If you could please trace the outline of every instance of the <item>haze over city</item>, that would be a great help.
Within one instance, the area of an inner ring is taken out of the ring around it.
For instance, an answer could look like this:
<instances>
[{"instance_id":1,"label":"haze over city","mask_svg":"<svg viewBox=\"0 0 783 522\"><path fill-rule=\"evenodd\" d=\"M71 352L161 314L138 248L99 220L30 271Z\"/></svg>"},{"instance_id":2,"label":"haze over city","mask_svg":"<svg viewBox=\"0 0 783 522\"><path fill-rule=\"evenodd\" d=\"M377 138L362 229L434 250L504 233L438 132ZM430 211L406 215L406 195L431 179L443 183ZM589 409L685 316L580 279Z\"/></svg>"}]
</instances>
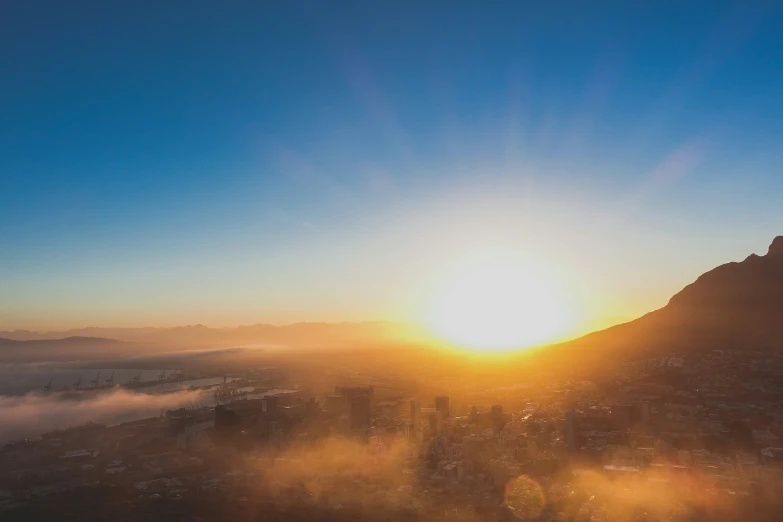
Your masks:
<instances>
[{"instance_id":1,"label":"haze over city","mask_svg":"<svg viewBox=\"0 0 783 522\"><path fill-rule=\"evenodd\" d=\"M637 522L776 521L783 506L783 70L783 5L776 1L604 2L111 1L0 1L0 521L294 521Z\"/></svg>"}]
</instances>

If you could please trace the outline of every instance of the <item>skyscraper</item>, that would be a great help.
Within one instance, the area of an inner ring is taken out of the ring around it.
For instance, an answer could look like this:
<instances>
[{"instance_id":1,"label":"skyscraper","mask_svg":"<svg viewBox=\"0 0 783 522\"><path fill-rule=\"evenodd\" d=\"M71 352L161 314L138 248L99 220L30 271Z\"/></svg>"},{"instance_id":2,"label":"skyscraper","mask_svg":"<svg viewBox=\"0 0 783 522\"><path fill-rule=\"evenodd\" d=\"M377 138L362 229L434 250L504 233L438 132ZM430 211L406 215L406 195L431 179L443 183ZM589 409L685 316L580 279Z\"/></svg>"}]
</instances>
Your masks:
<instances>
[{"instance_id":1,"label":"skyscraper","mask_svg":"<svg viewBox=\"0 0 783 522\"><path fill-rule=\"evenodd\" d=\"M279 397L274 395L269 395L262 398L261 404L261 408L262 412L271 415L275 415L278 411L279 401Z\"/></svg>"},{"instance_id":2,"label":"skyscraper","mask_svg":"<svg viewBox=\"0 0 783 522\"><path fill-rule=\"evenodd\" d=\"M371 424L371 401L369 395L358 395L350 398L350 424L352 430L357 430L368 429Z\"/></svg>"},{"instance_id":3,"label":"skyscraper","mask_svg":"<svg viewBox=\"0 0 783 522\"><path fill-rule=\"evenodd\" d=\"M494 430L502 430L505 424L505 420L503 414L502 405L493 405L491 408L491 419Z\"/></svg>"},{"instance_id":4,"label":"skyscraper","mask_svg":"<svg viewBox=\"0 0 783 522\"><path fill-rule=\"evenodd\" d=\"M410 421L413 426L417 426L421 419L421 407L418 401L412 400L410 403Z\"/></svg>"},{"instance_id":5,"label":"skyscraper","mask_svg":"<svg viewBox=\"0 0 783 522\"><path fill-rule=\"evenodd\" d=\"M440 412L443 418L449 417L449 396L435 396L435 407L436 411Z\"/></svg>"}]
</instances>

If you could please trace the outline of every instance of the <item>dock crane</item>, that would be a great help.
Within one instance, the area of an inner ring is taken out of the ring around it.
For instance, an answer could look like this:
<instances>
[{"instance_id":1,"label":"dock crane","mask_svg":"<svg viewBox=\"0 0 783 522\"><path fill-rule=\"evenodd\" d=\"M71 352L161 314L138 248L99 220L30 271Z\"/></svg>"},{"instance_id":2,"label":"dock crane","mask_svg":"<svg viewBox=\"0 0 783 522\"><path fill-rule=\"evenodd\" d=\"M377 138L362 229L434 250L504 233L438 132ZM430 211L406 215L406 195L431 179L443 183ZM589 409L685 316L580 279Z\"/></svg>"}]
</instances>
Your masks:
<instances>
[{"instance_id":1,"label":"dock crane","mask_svg":"<svg viewBox=\"0 0 783 522\"><path fill-rule=\"evenodd\" d=\"M46 386L44 386L44 391L48 393L49 392L50 392L52 388L51 383L52 385L52 381L50 378L50 380Z\"/></svg>"},{"instance_id":2,"label":"dock crane","mask_svg":"<svg viewBox=\"0 0 783 522\"><path fill-rule=\"evenodd\" d=\"M79 379L74 383L74 387L75 389L79 389L81 388L82 380L82 376L80 375Z\"/></svg>"},{"instance_id":3,"label":"dock crane","mask_svg":"<svg viewBox=\"0 0 783 522\"><path fill-rule=\"evenodd\" d=\"M113 386L114 384L114 376L115 370L112 370L111 376L104 380L108 386Z\"/></svg>"},{"instance_id":4,"label":"dock crane","mask_svg":"<svg viewBox=\"0 0 783 522\"><path fill-rule=\"evenodd\" d=\"M133 385L135 384L139 384L141 381L142 372L140 370L137 375L134 377L130 379L129 384Z\"/></svg>"},{"instance_id":5,"label":"dock crane","mask_svg":"<svg viewBox=\"0 0 783 522\"><path fill-rule=\"evenodd\" d=\"M99 386L100 380L99 381L100 376L100 372L98 372L95 379L90 382L91 386L95 388Z\"/></svg>"},{"instance_id":6,"label":"dock crane","mask_svg":"<svg viewBox=\"0 0 783 522\"><path fill-rule=\"evenodd\" d=\"M158 381L161 382L165 380L166 378L167 370L164 369L158 377Z\"/></svg>"}]
</instances>

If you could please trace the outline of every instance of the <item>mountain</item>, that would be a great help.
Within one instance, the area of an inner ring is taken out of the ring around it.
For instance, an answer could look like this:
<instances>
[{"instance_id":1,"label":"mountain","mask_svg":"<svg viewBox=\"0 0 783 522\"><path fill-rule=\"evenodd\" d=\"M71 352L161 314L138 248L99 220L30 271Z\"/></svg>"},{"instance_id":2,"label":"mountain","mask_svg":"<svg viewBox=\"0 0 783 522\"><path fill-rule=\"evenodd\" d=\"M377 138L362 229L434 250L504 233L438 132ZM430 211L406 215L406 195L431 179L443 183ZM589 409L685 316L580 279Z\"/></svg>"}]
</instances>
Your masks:
<instances>
[{"instance_id":1,"label":"mountain","mask_svg":"<svg viewBox=\"0 0 783 522\"><path fill-rule=\"evenodd\" d=\"M666 306L633 321L594 333L561 345L583 353L592 353L605 357L611 353L701 350L712 348L739 349L783 349L783 235L774 239L767 253L762 256L752 254L743 261L724 264L704 274L671 298Z\"/></svg>"},{"instance_id":2,"label":"mountain","mask_svg":"<svg viewBox=\"0 0 783 522\"><path fill-rule=\"evenodd\" d=\"M89 344L97 344L118 343L119 341L113 339L94 337L72 336L66 338L56 339L34 339L20 340L0 338L0 346L37 346L45 345L49 346L60 345Z\"/></svg>"},{"instance_id":3,"label":"mountain","mask_svg":"<svg viewBox=\"0 0 783 522\"><path fill-rule=\"evenodd\" d=\"M76 358L108 356L115 356L118 349L123 348L124 343L113 339L90 337L71 336L59 339L37 339L17 340L0 337L0 362L64 360Z\"/></svg>"},{"instance_id":4,"label":"mountain","mask_svg":"<svg viewBox=\"0 0 783 522\"><path fill-rule=\"evenodd\" d=\"M401 323L379 321L330 323L304 322L283 325L259 324L227 328L210 328L200 324L166 328L100 328L92 327L74 330L40 333L20 330L0 333L0 337L21 341L34 340L58 340L64 337L108 337L128 342L172 348L195 348L248 345L303 347L324 347L389 344L404 342L415 335L411 326Z\"/></svg>"}]
</instances>

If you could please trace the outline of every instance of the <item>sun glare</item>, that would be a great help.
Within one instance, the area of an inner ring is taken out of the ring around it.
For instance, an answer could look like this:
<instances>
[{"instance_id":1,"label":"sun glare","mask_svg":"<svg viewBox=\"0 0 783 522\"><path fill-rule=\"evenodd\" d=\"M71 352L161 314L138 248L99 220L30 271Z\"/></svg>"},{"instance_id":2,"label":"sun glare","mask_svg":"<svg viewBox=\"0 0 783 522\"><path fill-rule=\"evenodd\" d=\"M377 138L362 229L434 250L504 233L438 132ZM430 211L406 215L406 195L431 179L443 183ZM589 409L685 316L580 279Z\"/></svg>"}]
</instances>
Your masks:
<instances>
[{"instance_id":1,"label":"sun glare","mask_svg":"<svg viewBox=\"0 0 783 522\"><path fill-rule=\"evenodd\" d=\"M539 274L523 265L507 260L486 260L471 265L448 278L436 293L429 313L428 324L436 335L456 345L479 350L505 350L538 345L553 341L562 334L567 322L566 310L551 284Z\"/></svg>"}]
</instances>

